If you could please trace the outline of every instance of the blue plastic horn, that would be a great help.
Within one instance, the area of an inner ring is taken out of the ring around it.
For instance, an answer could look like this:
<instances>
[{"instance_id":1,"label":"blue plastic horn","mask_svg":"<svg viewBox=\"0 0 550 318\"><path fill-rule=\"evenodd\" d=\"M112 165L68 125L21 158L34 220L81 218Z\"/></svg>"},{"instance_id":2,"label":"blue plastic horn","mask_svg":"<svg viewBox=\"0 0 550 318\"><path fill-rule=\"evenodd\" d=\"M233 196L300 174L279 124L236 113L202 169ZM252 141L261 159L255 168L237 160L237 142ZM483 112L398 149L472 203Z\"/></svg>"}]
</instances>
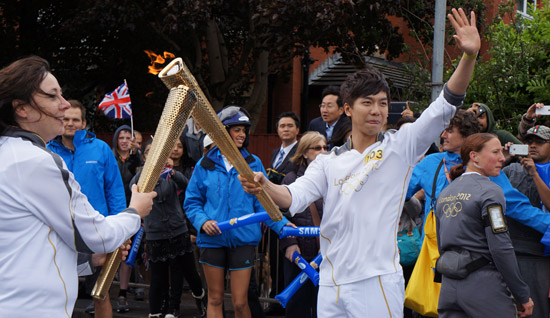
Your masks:
<instances>
[{"instance_id":1,"label":"blue plastic horn","mask_svg":"<svg viewBox=\"0 0 550 318\"><path fill-rule=\"evenodd\" d=\"M232 229L251 224L265 221L271 218L267 212L264 211L262 212L253 213L242 216L238 218L234 218L226 221L218 222L217 225L219 229L223 232Z\"/></svg>"},{"instance_id":2,"label":"blue plastic horn","mask_svg":"<svg viewBox=\"0 0 550 318\"><path fill-rule=\"evenodd\" d=\"M275 296L275 299L279 301L284 308L286 308L287 303L290 298L300 289L307 280L308 276L305 272L301 272L280 294ZM322 254L318 254L309 265L314 268L318 268L322 260Z\"/></svg>"},{"instance_id":3,"label":"blue plastic horn","mask_svg":"<svg viewBox=\"0 0 550 318\"><path fill-rule=\"evenodd\" d=\"M280 238L284 238L289 236L300 237L318 237L320 232L319 231L319 227L300 227L294 228L289 226L285 226L282 230L280 236Z\"/></svg>"},{"instance_id":4,"label":"blue plastic horn","mask_svg":"<svg viewBox=\"0 0 550 318\"><path fill-rule=\"evenodd\" d=\"M127 258L125 262L128 265L133 268L136 257L138 253L140 244L143 237L143 233L144 231L143 226L140 226L140 228L136 234L135 234L130 251Z\"/></svg>"}]
</instances>

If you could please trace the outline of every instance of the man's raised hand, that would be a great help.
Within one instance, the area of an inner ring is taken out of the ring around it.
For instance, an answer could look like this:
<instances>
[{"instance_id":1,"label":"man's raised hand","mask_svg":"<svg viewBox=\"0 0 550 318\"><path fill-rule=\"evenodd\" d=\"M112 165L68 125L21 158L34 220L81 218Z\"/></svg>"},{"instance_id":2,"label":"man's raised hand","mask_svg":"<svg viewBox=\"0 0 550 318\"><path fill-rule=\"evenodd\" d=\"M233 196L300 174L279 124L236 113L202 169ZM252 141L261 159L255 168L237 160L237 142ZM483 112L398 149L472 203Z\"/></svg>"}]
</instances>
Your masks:
<instances>
[{"instance_id":1,"label":"man's raised hand","mask_svg":"<svg viewBox=\"0 0 550 318\"><path fill-rule=\"evenodd\" d=\"M478 52L480 48L481 44L479 33L476 26L476 15L472 10L470 19L468 19L463 9L459 8L458 10L453 8L452 10L452 14L448 14L448 17L456 33L453 37L457 43L458 48L465 52L469 56L475 56Z\"/></svg>"}]
</instances>

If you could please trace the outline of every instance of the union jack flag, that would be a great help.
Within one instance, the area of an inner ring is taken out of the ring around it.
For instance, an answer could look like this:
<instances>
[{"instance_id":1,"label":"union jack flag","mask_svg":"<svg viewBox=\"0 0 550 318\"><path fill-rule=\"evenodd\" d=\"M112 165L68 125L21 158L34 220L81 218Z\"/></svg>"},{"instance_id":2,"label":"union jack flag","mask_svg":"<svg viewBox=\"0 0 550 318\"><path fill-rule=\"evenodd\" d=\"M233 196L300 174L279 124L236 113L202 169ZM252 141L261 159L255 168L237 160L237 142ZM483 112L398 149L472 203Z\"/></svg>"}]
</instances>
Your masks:
<instances>
[{"instance_id":1,"label":"union jack flag","mask_svg":"<svg viewBox=\"0 0 550 318\"><path fill-rule=\"evenodd\" d=\"M160 178L167 179L165 180L170 180L173 172L173 169L171 167L167 166L165 167L164 167L161 173Z\"/></svg>"},{"instance_id":2,"label":"union jack flag","mask_svg":"<svg viewBox=\"0 0 550 318\"><path fill-rule=\"evenodd\" d=\"M104 114L108 117L113 118L132 118L131 102L128 87L126 81L112 92L105 95L105 96L99 105L99 109L103 110Z\"/></svg>"}]
</instances>

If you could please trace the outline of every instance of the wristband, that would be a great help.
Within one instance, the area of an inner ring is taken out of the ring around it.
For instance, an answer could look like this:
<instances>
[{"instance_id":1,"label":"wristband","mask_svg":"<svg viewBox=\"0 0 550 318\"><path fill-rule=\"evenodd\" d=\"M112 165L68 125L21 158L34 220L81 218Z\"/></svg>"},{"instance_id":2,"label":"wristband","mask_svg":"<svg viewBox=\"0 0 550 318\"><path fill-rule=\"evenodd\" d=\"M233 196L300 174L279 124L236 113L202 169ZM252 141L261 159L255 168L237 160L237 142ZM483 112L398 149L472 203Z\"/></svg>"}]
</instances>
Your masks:
<instances>
[{"instance_id":1,"label":"wristband","mask_svg":"<svg viewBox=\"0 0 550 318\"><path fill-rule=\"evenodd\" d=\"M477 53L473 55L469 55L465 52L464 51L462 58L468 60L476 60L477 56Z\"/></svg>"},{"instance_id":2,"label":"wristband","mask_svg":"<svg viewBox=\"0 0 550 318\"><path fill-rule=\"evenodd\" d=\"M526 114L523 114L522 119L527 122L529 123L533 123L537 120L535 119L528 119L526 116Z\"/></svg>"}]
</instances>

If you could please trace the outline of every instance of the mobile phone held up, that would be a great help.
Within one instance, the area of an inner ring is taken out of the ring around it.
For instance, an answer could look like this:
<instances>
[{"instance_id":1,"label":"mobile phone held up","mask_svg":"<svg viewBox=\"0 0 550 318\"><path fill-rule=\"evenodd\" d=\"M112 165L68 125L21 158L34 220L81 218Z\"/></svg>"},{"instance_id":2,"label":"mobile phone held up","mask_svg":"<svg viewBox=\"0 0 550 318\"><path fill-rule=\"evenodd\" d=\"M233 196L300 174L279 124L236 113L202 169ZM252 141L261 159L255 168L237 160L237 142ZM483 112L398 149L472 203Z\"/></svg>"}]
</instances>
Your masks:
<instances>
[{"instance_id":1,"label":"mobile phone held up","mask_svg":"<svg viewBox=\"0 0 550 318\"><path fill-rule=\"evenodd\" d=\"M527 156L528 154L528 145L527 145L514 144L510 146L509 151L510 154L513 154L517 156Z\"/></svg>"},{"instance_id":2,"label":"mobile phone held up","mask_svg":"<svg viewBox=\"0 0 550 318\"><path fill-rule=\"evenodd\" d=\"M535 109L535 113L538 115L550 115L550 105L545 105L541 108L537 108Z\"/></svg>"}]
</instances>

